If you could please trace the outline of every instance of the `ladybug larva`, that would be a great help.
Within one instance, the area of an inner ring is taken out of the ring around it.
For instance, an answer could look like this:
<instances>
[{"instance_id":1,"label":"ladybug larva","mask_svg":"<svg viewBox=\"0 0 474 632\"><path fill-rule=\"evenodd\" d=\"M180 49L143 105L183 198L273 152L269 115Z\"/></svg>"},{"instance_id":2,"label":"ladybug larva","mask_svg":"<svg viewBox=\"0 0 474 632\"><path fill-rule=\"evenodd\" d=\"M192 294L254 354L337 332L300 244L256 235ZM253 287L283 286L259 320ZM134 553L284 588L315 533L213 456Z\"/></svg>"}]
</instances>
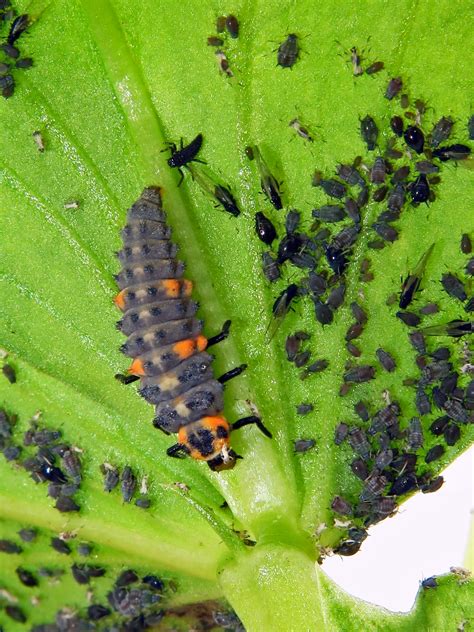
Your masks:
<instances>
[{"instance_id":1,"label":"ladybug larva","mask_svg":"<svg viewBox=\"0 0 474 632\"><path fill-rule=\"evenodd\" d=\"M113 301L125 313L117 326L128 338L120 350L133 359L127 376L115 376L126 384L141 379L139 392L147 401L155 406L154 426L167 434L177 433L178 442L167 449L168 456L181 457L188 455L197 460L205 461L213 471L233 468L239 456L230 447L230 433L234 430L253 423L267 436L272 437L257 416L249 416L230 424L223 415L223 395L224 383L244 371L245 365L235 368L217 379L213 375L212 365L213 357L205 350L228 336L230 321L226 322L221 333L208 339L202 334L203 322L195 317L199 305L191 299L192 282L183 278L184 264L176 258L177 247L171 240L171 234L162 205L160 187L148 187L128 211L127 222L122 232L123 248L116 254L123 266L116 278L120 291Z\"/></svg>"}]
</instances>

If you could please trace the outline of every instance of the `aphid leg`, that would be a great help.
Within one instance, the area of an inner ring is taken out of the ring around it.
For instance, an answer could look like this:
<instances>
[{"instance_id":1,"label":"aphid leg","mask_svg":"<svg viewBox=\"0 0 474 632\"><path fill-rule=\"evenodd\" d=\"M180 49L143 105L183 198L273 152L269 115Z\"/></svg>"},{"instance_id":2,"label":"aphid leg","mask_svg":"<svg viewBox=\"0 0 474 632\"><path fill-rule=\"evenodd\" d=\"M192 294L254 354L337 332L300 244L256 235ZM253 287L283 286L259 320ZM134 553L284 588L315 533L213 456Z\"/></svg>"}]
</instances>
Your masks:
<instances>
[{"instance_id":1,"label":"aphid leg","mask_svg":"<svg viewBox=\"0 0 474 632\"><path fill-rule=\"evenodd\" d=\"M136 381L140 379L138 376L132 375L126 375L118 373L114 377L120 382L125 385L127 385Z\"/></svg>"},{"instance_id":2,"label":"aphid leg","mask_svg":"<svg viewBox=\"0 0 474 632\"><path fill-rule=\"evenodd\" d=\"M188 449L183 445L179 443L178 443L169 447L166 452L168 456L172 457L173 458L184 458L186 457L188 453Z\"/></svg>"},{"instance_id":3,"label":"aphid leg","mask_svg":"<svg viewBox=\"0 0 474 632\"><path fill-rule=\"evenodd\" d=\"M221 332L212 337L208 339L207 348L219 343L224 340L228 337L230 331L231 321L227 320L223 325Z\"/></svg>"},{"instance_id":4,"label":"aphid leg","mask_svg":"<svg viewBox=\"0 0 474 632\"><path fill-rule=\"evenodd\" d=\"M241 428L247 425L255 424L263 434L269 438L272 438L272 434L264 425L259 417L253 415L253 416L244 417L238 420L232 424L232 430L236 430Z\"/></svg>"},{"instance_id":5,"label":"aphid leg","mask_svg":"<svg viewBox=\"0 0 474 632\"><path fill-rule=\"evenodd\" d=\"M178 188L180 187L184 179L184 173L182 169L180 168L178 168L178 171L180 175L180 179L178 184Z\"/></svg>"},{"instance_id":6,"label":"aphid leg","mask_svg":"<svg viewBox=\"0 0 474 632\"><path fill-rule=\"evenodd\" d=\"M218 378L218 381L222 384L223 384L228 381L239 375L247 368L247 364L243 364L238 367L233 368L235 369L230 370Z\"/></svg>"}]
</instances>

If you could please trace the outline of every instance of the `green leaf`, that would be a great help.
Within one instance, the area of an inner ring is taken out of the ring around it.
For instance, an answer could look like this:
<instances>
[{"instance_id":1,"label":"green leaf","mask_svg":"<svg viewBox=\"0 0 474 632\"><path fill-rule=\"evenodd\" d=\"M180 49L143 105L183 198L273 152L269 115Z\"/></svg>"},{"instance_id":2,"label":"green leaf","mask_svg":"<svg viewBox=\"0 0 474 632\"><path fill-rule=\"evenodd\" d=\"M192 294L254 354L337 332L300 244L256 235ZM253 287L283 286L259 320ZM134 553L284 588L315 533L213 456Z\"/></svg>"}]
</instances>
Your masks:
<instances>
[{"instance_id":1,"label":"green leaf","mask_svg":"<svg viewBox=\"0 0 474 632\"><path fill-rule=\"evenodd\" d=\"M243 150L256 143L282 187L285 207L301 210L303 231L310 231L312 208L331 201L310 183L315 167L331 178L337 165L361 156L370 165L373 159L359 136L359 119L370 113L379 125L382 150L390 136L389 118L402 112L398 99L388 102L383 96L389 77L402 76L412 109L416 98L427 100L422 127L428 132L441 115L455 118L453 141L466 143L474 54L464 43L471 38L465 11L443 0L435 8L406 1L392 4L340 3L239 3L232 8L241 25L239 39L224 38L233 78L219 72L214 49L205 44L219 13L228 14L230 7L208 3L146 2L79 0L16 6L32 15L33 23L17 43L22 53L34 58L34 68L14 71L15 95L0 102L0 195L2 210L0 238L0 341L16 374L16 384L0 379L0 403L17 418L12 441L18 446L33 414L41 410L40 428L60 428L63 441L82 450L83 480L75 497L81 511L59 514L43 483L35 485L23 467L2 460L0 482L1 536L18 542L17 529L34 524L41 532L38 542L24 547L20 563L34 570L51 563L67 570L67 578L51 586L44 578L32 592L42 600L39 609L26 598L31 594L16 578L17 556L9 556L0 576L0 586L18 596L31 624L50 622L61 605L85 607L85 591L74 586L70 573L80 539L94 543L94 562L107 568L106 578L92 580L97 599L104 599L120 569L131 566L143 574L155 572L165 578L167 607L226 596L250 630L288 629L288 616L305 626L305 601L310 602L315 624L347 621L347 609L356 602L333 587L313 563L347 536L329 505L337 494L356 504L363 486L348 467L355 456L349 445L334 446L334 429L341 420L358 425L352 406L363 399L373 413L384 406L384 390L401 403L403 429L415 413L414 390L401 382L419 375L406 327L385 302L431 244L435 244L414 309L434 300L442 312L423 319L423 327L467 316L459 302L447 296L438 280L447 270L467 281L459 245L461 232L472 233L472 162L442 165L434 203L405 208L397 225L401 238L381 250L367 249L375 234L370 227L385 206L371 201L363 212L363 226L346 273L346 298L329 327L315 321L313 303L305 296L298 300L270 341L267 332L274 300L291 281L297 283L306 273L286 263L280 281L271 287L260 270L263 247L254 234L254 213L262 209L283 234L286 211L276 211L261 193L258 172ZM152 408L113 377L127 365L118 350L124 339L114 326L118 316L112 302L118 265L115 256L127 209L150 183L163 187L165 208L210 336L231 318L231 336L215 350L217 375L246 362L247 372L227 385L225 414L231 422L257 409L274 436L271 441L251 427L232 435L234 449L244 457L233 471L212 474L204 464L169 459L164 455L172 440L152 428ZM220 210L187 174L182 187L163 150L168 141L190 140L202 131L205 143L200 154L220 182L230 187L243 213L236 219ZM353 319L349 305L357 299L368 313L368 323L358 343L364 351L359 363L376 366L376 380L354 386L345 398L338 395L348 358L344 336ZM150 510L122 503L119 491L104 493L100 465L131 466L139 481L148 476ZM312 359L328 359L329 369L300 381L300 371L287 362L284 345L287 334L307 330ZM419 452L419 471L436 475L473 441L474 425L461 425L461 439L428 468L422 459L438 439L427 431L438 411L424 417L425 445ZM446 608L456 590L449 581L434 592L436 622L457 621L472 596L471 583L463 585L459 604ZM299 35L302 51L292 70L276 66L276 48L290 31ZM365 50L363 66L382 59L386 70L374 76L353 77L348 51L353 45ZM49 547L50 536L65 531L75 533L72 558L62 559ZM455 370L465 363L463 342L442 337L429 340L429 349L448 344ZM395 373L383 373L374 356L378 346L390 351L398 364ZM431 592L422 595L411 620L429 626ZM369 608L373 629L409 621ZM297 137L288 122L297 117L311 129L314 144ZM317 447L304 454L293 454L294 439L315 438ZM375 280L361 283L360 264L368 256ZM314 411L302 418L294 412L300 402L314 403ZM272 580L261 592L253 573L262 578L270 567ZM46 148L40 153L33 132L40 131ZM258 541L250 553L240 537ZM361 623L369 612L357 604ZM21 459L33 455L33 447L25 447ZM463 373L459 383L464 388L470 376ZM403 438L393 444L403 450Z\"/></svg>"}]
</instances>

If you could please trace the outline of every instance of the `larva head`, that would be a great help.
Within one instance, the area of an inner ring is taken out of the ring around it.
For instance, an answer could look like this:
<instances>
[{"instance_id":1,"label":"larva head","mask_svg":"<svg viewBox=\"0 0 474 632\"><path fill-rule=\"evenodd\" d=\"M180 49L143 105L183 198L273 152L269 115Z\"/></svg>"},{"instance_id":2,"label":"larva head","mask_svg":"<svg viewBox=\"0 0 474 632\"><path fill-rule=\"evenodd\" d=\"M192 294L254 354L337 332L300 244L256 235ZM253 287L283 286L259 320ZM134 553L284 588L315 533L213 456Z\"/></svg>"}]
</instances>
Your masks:
<instances>
[{"instance_id":1,"label":"larva head","mask_svg":"<svg viewBox=\"0 0 474 632\"><path fill-rule=\"evenodd\" d=\"M230 425L224 417L216 416L208 416L202 418L197 421L181 427L178 433L178 442L187 448L191 457L197 460L203 460L209 462L220 458L224 464L231 460L229 455L230 433Z\"/></svg>"}]
</instances>

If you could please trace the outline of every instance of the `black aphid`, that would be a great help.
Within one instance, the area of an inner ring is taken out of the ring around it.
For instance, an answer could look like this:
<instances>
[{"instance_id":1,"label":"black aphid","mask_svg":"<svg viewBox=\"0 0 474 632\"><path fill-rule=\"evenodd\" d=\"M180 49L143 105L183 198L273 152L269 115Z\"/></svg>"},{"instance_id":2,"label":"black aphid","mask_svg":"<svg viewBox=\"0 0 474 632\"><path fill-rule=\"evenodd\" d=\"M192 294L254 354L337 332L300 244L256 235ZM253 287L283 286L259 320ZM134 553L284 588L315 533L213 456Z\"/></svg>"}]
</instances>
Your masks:
<instances>
[{"instance_id":1,"label":"black aphid","mask_svg":"<svg viewBox=\"0 0 474 632\"><path fill-rule=\"evenodd\" d=\"M435 576L433 576L422 580L421 585L423 589L429 589L436 588L438 585L437 580Z\"/></svg>"},{"instance_id":2,"label":"black aphid","mask_svg":"<svg viewBox=\"0 0 474 632\"><path fill-rule=\"evenodd\" d=\"M379 187L373 192L372 199L377 202L381 202L386 198L388 191L388 185L384 185Z\"/></svg>"},{"instance_id":3,"label":"black aphid","mask_svg":"<svg viewBox=\"0 0 474 632\"><path fill-rule=\"evenodd\" d=\"M181 139L180 149L173 143L168 144L172 155L167 161L168 165L173 168L180 168L193 161L200 162L196 157L200 150L203 142L203 137L200 132L188 145L184 146ZM182 171L181 176L183 177Z\"/></svg>"},{"instance_id":4,"label":"black aphid","mask_svg":"<svg viewBox=\"0 0 474 632\"><path fill-rule=\"evenodd\" d=\"M420 486L422 493L432 493L438 491L444 483L444 478L441 476L439 476L433 479L432 479L425 483Z\"/></svg>"},{"instance_id":5,"label":"black aphid","mask_svg":"<svg viewBox=\"0 0 474 632\"><path fill-rule=\"evenodd\" d=\"M364 207L367 203L369 199L369 191L368 187L364 185L365 186L362 186L358 195L357 198L356 202L359 208L360 208Z\"/></svg>"},{"instance_id":6,"label":"black aphid","mask_svg":"<svg viewBox=\"0 0 474 632\"><path fill-rule=\"evenodd\" d=\"M434 436L439 436L443 434L445 429L449 422L449 416L445 415L440 417L433 421L430 427L430 431Z\"/></svg>"},{"instance_id":7,"label":"black aphid","mask_svg":"<svg viewBox=\"0 0 474 632\"><path fill-rule=\"evenodd\" d=\"M225 27L231 38L235 39L238 37L239 33L239 23L236 17L232 15L226 16Z\"/></svg>"},{"instance_id":8,"label":"black aphid","mask_svg":"<svg viewBox=\"0 0 474 632\"><path fill-rule=\"evenodd\" d=\"M294 449L295 453L303 453L308 451L314 447L316 443L314 439L299 439L294 441Z\"/></svg>"},{"instance_id":9,"label":"black aphid","mask_svg":"<svg viewBox=\"0 0 474 632\"><path fill-rule=\"evenodd\" d=\"M394 184L401 183L399 182L403 182L406 180L410 173L410 167L407 165L405 165L396 170L393 174L391 181Z\"/></svg>"},{"instance_id":10,"label":"black aphid","mask_svg":"<svg viewBox=\"0 0 474 632\"><path fill-rule=\"evenodd\" d=\"M321 187L328 196L338 199L340 199L344 197L346 193L346 185L334 179L323 179L321 171L315 171L313 175L312 181L312 185L316 187Z\"/></svg>"},{"instance_id":11,"label":"black aphid","mask_svg":"<svg viewBox=\"0 0 474 632\"><path fill-rule=\"evenodd\" d=\"M345 340L348 341L348 342L357 338L362 334L363 330L363 325L359 323L353 323L348 329L345 335Z\"/></svg>"},{"instance_id":12,"label":"black aphid","mask_svg":"<svg viewBox=\"0 0 474 632\"><path fill-rule=\"evenodd\" d=\"M349 428L347 424L343 422L342 422L340 423L339 423L335 430L334 441L335 445L341 445L346 438L348 434Z\"/></svg>"},{"instance_id":13,"label":"black aphid","mask_svg":"<svg viewBox=\"0 0 474 632\"><path fill-rule=\"evenodd\" d=\"M372 500L381 495L386 486L388 482L385 476L379 475L377 471L374 471L365 482L364 486L360 495L360 499L362 502Z\"/></svg>"},{"instance_id":14,"label":"black aphid","mask_svg":"<svg viewBox=\"0 0 474 632\"><path fill-rule=\"evenodd\" d=\"M424 144L424 137L423 133L419 127L415 126L410 126L405 130L404 135L404 139L407 145L417 153L419 154L423 152Z\"/></svg>"},{"instance_id":15,"label":"black aphid","mask_svg":"<svg viewBox=\"0 0 474 632\"><path fill-rule=\"evenodd\" d=\"M390 225L384 222L378 221L374 223L373 222L372 227L377 234L386 242L392 243L398 239L399 235L397 229Z\"/></svg>"},{"instance_id":16,"label":"black aphid","mask_svg":"<svg viewBox=\"0 0 474 632\"><path fill-rule=\"evenodd\" d=\"M361 223L361 218L360 209L356 201L349 197L345 199L344 207L347 214L352 221L357 224Z\"/></svg>"},{"instance_id":17,"label":"black aphid","mask_svg":"<svg viewBox=\"0 0 474 632\"><path fill-rule=\"evenodd\" d=\"M461 144L452 144L454 145L439 147L433 151L433 156L440 159L443 163L450 160L458 161L468 159L471 153L471 148L465 145Z\"/></svg>"},{"instance_id":18,"label":"black aphid","mask_svg":"<svg viewBox=\"0 0 474 632\"><path fill-rule=\"evenodd\" d=\"M120 587L127 586L140 580L137 574L133 569L126 569L119 575L115 582L115 586Z\"/></svg>"},{"instance_id":19,"label":"black aphid","mask_svg":"<svg viewBox=\"0 0 474 632\"><path fill-rule=\"evenodd\" d=\"M353 513L353 509L351 505L348 501L343 498L339 496L335 496L331 503L331 507L334 512L344 516L351 516Z\"/></svg>"},{"instance_id":20,"label":"black aphid","mask_svg":"<svg viewBox=\"0 0 474 632\"><path fill-rule=\"evenodd\" d=\"M393 116L390 121L390 126L392 130L398 137L402 137L404 129L404 124L403 119L399 116Z\"/></svg>"},{"instance_id":21,"label":"black aphid","mask_svg":"<svg viewBox=\"0 0 474 632\"><path fill-rule=\"evenodd\" d=\"M323 325L328 325L332 323L334 316L333 312L329 305L326 304L314 297L313 300L315 312L316 319Z\"/></svg>"},{"instance_id":22,"label":"black aphid","mask_svg":"<svg viewBox=\"0 0 474 632\"><path fill-rule=\"evenodd\" d=\"M386 174L386 165L385 161L382 157L378 156L375 159L374 163L370 172L370 179L373 184L382 184L385 182Z\"/></svg>"},{"instance_id":23,"label":"black aphid","mask_svg":"<svg viewBox=\"0 0 474 632\"><path fill-rule=\"evenodd\" d=\"M350 431L348 438L349 443L354 451L361 457L366 461L370 456L370 445L367 439L366 434L364 430L355 428Z\"/></svg>"},{"instance_id":24,"label":"black aphid","mask_svg":"<svg viewBox=\"0 0 474 632\"><path fill-rule=\"evenodd\" d=\"M11 365L7 363L3 365L2 370L3 375L5 376L8 381L12 384L16 383L16 374L14 369Z\"/></svg>"},{"instance_id":25,"label":"black aphid","mask_svg":"<svg viewBox=\"0 0 474 632\"><path fill-rule=\"evenodd\" d=\"M60 496L57 500L55 504L56 509L61 512L64 513L79 511L80 509L79 505L70 497L64 496Z\"/></svg>"},{"instance_id":26,"label":"black aphid","mask_svg":"<svg viewBox=\"0 0 474 632\"><path fill-rule=\"evenodd\" d=\"M71 549L68 543L64 541L64 540L58 537L55 537L51 538L51 547L57 552L61 554L68 555L72 554L71 553Z\"/></svg>"},{"instance_id":27,"label":"black aphid","mask_svg":"<svg viewBox=\"0 0 474 632\"><path fill-rule=\"evenodd\" d=\"M470 237L468 234L464 233L465 234L462 234L460 246L462 254L470 254L472 251L472 242Z\"/></svg>"},{"instance_id":28,"label":"black aphid","mask_svg":"<svg viewBox=\"0 0 474 632\"><path fill-rule=\"evenodd\" d=\"M361 324L365 324L367 321L367 315L363 308L355 301L350 304L351 311L357 323Z\"/></svg>"},{"instance_id":29,"label":"black aphid","mask_svg":"<svg viewBox=\"0 0 474 632\"><path fill-rule=\"evenodd\" d=\"M302 415L303 416L308 414L314 410L314 405L309 403L302 403L296 406L296 411L298 415Z\"/></svg>"},{"instance_id":30,"label":"black aphid","mask_svg":"<svg viewBox=\"0 0 474 632\"><path fill-rule=\"evenodd\" d=\"M395 360L391 354L379 347L376 351L376 355L381 365L386 371L391 372L395 371L396 365Z\"/></svg>"},{"instance_id":31,"label":"black aphid","mask_svg":"<svg viewBox=\"0 0 474 632\"><path fill-rule=\"evenodd\" d=\"M397 496L405 494L417 488L417 480L416 475L412 472L406 472L408 473L401 474L393 483L389 491L389 494Z\"/></svg>"},{"instance_id":32,"label":"black aphid","mask_svg":"<svg viewBox=\"0 0 474 632\"><path fill-rule=\"evenodd\" d=\"M265 276L270 283L274 282L280 278L280 272L278 262L274 258L270 252L263 252L262 255L262 269Z\"/></svg>"},{"instance_id":33,"label":"black aphid","mask_svg":"<svg viewBox=\"0 0 474 632\"><path fill-rule=\"evenodd\" d=\"M401 183L397 183L395 187L391 190L387 201L388 209L394 213L398 214L401 210L405 201L405 191L406 193L405 185ZM397 219L395 216L392 221Z\"/></svg>"},{"instance_id":34,"label":"black aphid","mask_svg":"<svg viewBox=\"0 0 474 632\"><path fill-rule=\"evenodd\" d=\"M38 579L29 571L20 567L16 568L16 573L19 579L22 584L28 587L34 587L38 586Z\"/></svg>"},{"instance_id":35,"label":"black aphid","mask_svg":"<svg viewBox=\"0 0 474 632\"><path fill-rule=\"evenodd\" d=\"M19 57L20 53L19 49L11 44L5 43L1 45L0 46L0 50L1 50L9 57L13 59L17 59Z\"/></svg>"},{"instance_id":36,"label":"black aphid","mask_svg":"<svg viewBox=\"0 0 474 632\"><path fill-rule=\"evenodd\" d=\"M340 222L346 218L346 214L345 209L339 206L335 205L326 205L317 209L313 209L312 213L313 217L317 218L324 222L333 223Z\"/></svg>"},{"instance_id":37,"label":"black aphid","mask_svg":"<svg viewBox=\"0 0 474 632\"><path fill-rule=\"evenodd\" d=\"M369 75L375 74L379 72L384 69L384 62L380 61L376 61L366 68L365 72Z\"/></svg>"},{"instance_id":38,"label":"black aphid","mask_svg":"<svg viewBox=\"0 0 474 632\"><path fill-rule=\"evenodd\" d=\"M351 470L356 476L362 480L366 479L369 473L368 467L364 460L360 459L355 459L351 464Z\"/></svg>"},{"instance_id":39,"label":"black aphid","mask_svg":"<svg viewBox=\"0 0 474 632\"><path fill-rule=\"evenodd\" d=\"M422 319L416 314L412 312L401 311L396 312L396 317L400 319L403 323L410 327L415 327L419 325Z\"/></svg>"},{"instance_id":40,"label":"black aphid","mask_svg":"<svg viewBox=\"0 0 474 632\"><path fill-rule=\"evenodd\" d=\"M378 469L381 470L385 469L392 462L393 458L393 451L390 449L384 449L377 454L375 458L375 464Z\"/></svg>"},{"instance_id":41,"label":"black aphid","mask_svg":"<svg viewBox=\"0 0 474 632\"><path fill-rule=\"evenodd\" d=\"M255 227L257 235L261 241L270 246L277 236L276 230L272 222L261 212L257 212L255 216Z\"/></svg>"},{"instance_id":42,"label":"black aphid","mask_svg":"<svg viewBox=\"0 0 474 632\"><path fill-rule=\"evenodd\" d=\"M122 472L121 477L121 491L124 502L129 503L135 491L136 487L136 478L132 470L129 466L125 466Z\"/></svg>"},{"instance_id":43,"label":"black aphid","mask_svg":"<svg viewBox=\"0 0 474 632\"><path fill-rule=\"evenodd\" d=\"M12 541L4 539L0 539L0 552L8 554L20 554L22 551L22 549L19 545Z\"/></svg>"},{"instance_id":44,"label":"black aphid","mask_svg":"<svg viewBox=\"0 0 474 632\"><path fill-rule=\"evenodd\" d=\"M11 24L7 38L7 44L12 46L19 38L22 34L28 27L29 23L29 16L26 14L22 14L15 18Z\"/></svg>"},{"instance_id":45,"label":"black aphid","mask_svg":"<svg viewBox=\"0 0 474 632\"><path fill-rule=\"evenodd\" d=\"M391 79L388 84L384 96L389 100L391 100L397 96L401 90L403 86L403 82L401 77L397 77Z\"/></svg>"},{"instance_id":46,"label":"black aphid","mask_svg":"<svg viewBox=\"0 0 474 632\"><path fill-rule=\"evenodd\" d=\"M361 547L361 543L349 540L340 543L337 548L334 549L334 553L344 556L351 556L357 553Z\"/></svg>"},{"instance_id":47,"label":"black aphid","mask_svg":"<svg viewBox=\"0 0 474 632\"><path fill-rule=\"evenodd\" d=\"M364 402L360 401L354 405L354 410L357 415L365 422L369 420L369 412Z\"/></svg>"},{"instance_id":48,"label":"black aphid","mask_svg":"<svg viewBox=\"0 0 474 632\"><path fill-rule=\"evenodd\" d=\"M429 143L431 147L437 147L448 139L451 133L454 122L450 117L442 117L435 125L429 137Z\"/></svg>"},{"instance_id":49,"label":"black aphid","mask_svg":"<svg viewBox=\"0 0 474 632\"><path fill-rule=\"evenodd\" d=\"M423 388L419 387L416 391L415 400L415 405L419 414L422 415L426 415L431 413L431 403L429 397Z\"/></svg>"},{"instance_id":50,"label":"black aphid","mask_svg":"<svg viewBox=\"0 0 474 632\"><path fill-rule=\"evenodd\" d=\"M119 472L117 468L107 463L105 463L100 466L101 471L104 476L104 491L110 492L118 485L120 477L119 476Z\"/></svg>"},{"instance_id":51,"label":"black aphid","mask_svg":"<svg viewBox=\"0 0 474 632\"><path fill-rule=\"evenodd\" d=\"M362 353L361 349L351 342L347 342L345 346L346 346L347 351L354 357L358 357L357 358L361 357Z\"/></svg>"},{"instance_id":52,"label":"black aphid","mask_svg":"<svg viewBox=\"0 0 474 632\"><path fill-rule=\"evenodd\" d=\"M222 185L215 185L214 196L217 201L227 212L236 217L240 214L240 210L232 194L229 189Z\"/></svg>"},{"instance_id":53,"label":"black aphid","mask_svg":"<svg viewBox=\"0 0 474 632\"><path fill-rule=\"evenodd\" d=\"M291 235L295 232L299 225L301 218L301 213L295 210L290 210L287 214L285 220L285 229L287 233Z\"/></svg>"},{"instance_id":54,"label":"black aphid","mask_svg":"<svg viewBox=\"0 0 474 632\"><path fill-rule=\"evenodd\" d=\"M408 431L407 444L410 449L417 450L423 446L423 433L421 423L418 417L414 417L410 419Z\"/></svg>"},{"instance_id":55,"label":"black aphid","mask_svg":"<svg viewBox=\"0 0 474 632\"><path fill-rule=\"evenodd\" d=\"M68 450L63 453L62 459L62 464L64 469L66 473L75 483L79 483L81 480L81 463L78 455L75 450Z\"/></svg>"},{"instance_id":56,"label":"black aphid","mask_svg":"<svg viewBox=\"0 0 474 632\"><path fill-rule=\"evenodd\" d=\"M8 617L17 622L21 623L25 623L27 620L26 616L22 609L19 606L11 604L7 604L4 609ZM33 632L37 629L34 627Z\"/></svg>"},{"instance_id":57,"label":"black aphid","mask_svg":"<svg viewBox=\"0 0 474 632\"><path fill-rule=\"evenodd\" d=\"M89 620L93 621L97 621L107 616L111 613L110 609L100 604L93 604L87 607L87 613Z\"/></svg>"},{"instance_id":58,"label":"black aphid","mask_svg":"<svg viewBox=\"0 0 474 632\"><path fill-rule=\"evenodd\" d=\"M357 185L363 188L366 184L364 179L357 169L353 165L348 165L340 164L337 168L336 172L339 177L351 186Z\"/></svg>"},{"instance_id":59,"label":"black aphid","mask_svg":"<svg viewBox=\"0 0 474 632\"><path fill-rule=\"evenodd\" d=\"M207 38L207 42L208 46L218 47L223 45L225 41L221 38L216 36L211 36Z\"/></svg>"},{"instance_id":60,"label":"black aphid","mask_svg":"<svg viewBox=\"0 0 474 632\"><path fill-rule=\"evenodd\" d=\"M92 578L99 577L105 575L105 569L100 567L91 565L83 564L72 564L71 571L73 576L77 583L82 584L88 584Z\"/></svg>"},{"instance_id":61,"label":"black aphid","mask_svg":"<svg viewBox=\"0 0 474 632\"><path fill-rule=\"evenodd\" d=\"M444 289L449 295L463 302L467 300L467 295L463 283L454 275L450 273L446 273L442 275L441 283Z\"/></svg>"},{"instance_id":62,"label":"black aphid","mask_svg":"<svg viewBox=\"0 0 474 632\"><path fill-rule=\"evenodd\" d=\"M368 115L360 121L360 131L362 139L366 144L369 151L375 150L376 145L379 131L375 122L373 118Z\"/></svg>"},{"instance_id":63,"label":"black aphid","mask_svg":"<svg viewBox=\"0 0 474 632\"><path fill-rule=\"evenodd\" d=\"M217 17L216 22L216 30L218 33L222 33L225 31L226 27L226 16L222 15Z\"/></svg>"},{"instance_id":64,"label":"black aphid","mask_svg":"<svg viewBox=\"0 0 474 632\"><path fill-rule=\"evenodd\" d=\"M469 416L467 410L463 406L461 402L454 399L448 399L444 404L443 408L447 415L452 419L457 422L462 423L467 423L469 420Z\"/></svg>"},{"instance_id":65,"label":"black aphid","mask_svg":"<svg viewBox=\"0 0 474 632\"><path fill-rule=\"evenodd\" d=\"M334 310L336 310L343 304L346 290L346 284L342 283L332 289L328 296L327 300L327 304Z\"/></svg>"},{"instance_id":66,"label":"black aphid","mask_svg":"<svg viewBox=\"0 0 474 632\"><path fill-rule=\"evenodd\" d=\"M435 303L428 303L419 310L421 314L426 315L431 315L435 314L439 312L439 306Z\"/></svg>"},{"instance_id":67,"label":"black aphid","mask_svg":"<svg viewBox=\"0 0 474 632\"><path fill-rule=\"evenodd\" d=\"M285 40L279 45L277 52L277 65L278 65L284 68L292 68L298 59L300 50L299 46L298 37L296 34L289 34Z\"/></svg>"},{"instance_id":68,"label":"black aphid","mask_svg":"<svg viewBox=\"0 0 474 632\"><path fill-rule=\"evenodd\" d=\"M430 199L430 186L428 181L426 175L420 174L414 182L410 183L409 189L413 204L418 204L426 202Z\"/></svg>"},{"instance_id":69,"label":"black aphid","mask_svg":"<svg viewBox=\"0 0 474 632\"><path fill-rule=\"evenodd\" d=\"M443 445L439 444L433 446L427 453L425 457L425 461L427 464L437 460L442 457L445 452L445 449Z\"/></svg>"},{"instance_id":70,"label":"black aphid","mask_svg":"<svg viewBox=\"0 0 474 632\"><path fill-rule=\"evenodd\" d=\"M307 364L309 360L311 355L311 351L310 350L306 350L297 354L294 359L294 363L297 368L300 368Z\"/></svg>"},{"instance_id":71,"label":"black aphid","mask_svg":"<svg viewBox=\"0 0 474 632\"><path fill-rule=\"evenodd\" d=\"M281 198L281 194L279 184L276 179L271 173L258 147L253 145L252 151L257 164L260 176L262 190L271 203L277 210L281 210L283 206Z\"/></svg>"},{"instance_id":72,"label":"black aphid","mask_svg":"<svg viewBox=\"0 0 474 632\"><path fill-rule=\"evenodd\" d=\"M300 376L302 380L307 378L310 374L318 373L323 371L329 366L329 362L324 359L319 359L310 365L306 367Z\"/></svg>"},{"instance_id":73,"label":"black aphid","mask_svg":"<svg viewBox=\"0 0 474 632\"><path fill-rule=\"evenodd\" d=\"M18 534L23 541L26 542L31 542L35 540L37 536L37 533L36 529L27 529L25 528L18 531Z\"/></svg>"},{"instance_id":74,"label":"black aphid","mask_svg":"<svg viewBox=\"0 0 474 632\"><path fill-rule=\"evenodd\" d=\"M461 434L460 427L453 423L449 423L446 427L444 431L444 437L445 441L448 446L454 446L460 438Z\"/></svg>"},{"instance_id":75,"label":"black aphid","mask_svg":"<svg viewBox=\"0 0 474 632\"><path fill-rule=\"evenodd\" d=\"M402 310L409 306L413 299L416 291L419 289L428 259L434 247L433 243L419 260L414 269L403 282L401 296L400 294L399 306Z\"/></svg>"},{"instance_id":76,"label":"black aphid","mask_svg":"<svg viewBox=\"0 0 474 632\"><path fill-rule=\"evenodd\" d=\"M375 378L375 367L368 365L362 365L349 370L343 375L344 382L349 383L362 383L370 380Z\"/></svg>"},{"instance_id":77,"label":"black aphid","mask_svg":"<svg viewBox=\"0 0 474 632\"><path fill-rule=\"evenodd\" d=\"M89 556L92 552L93 548L91 544L85 543L80 543L77 547L77 553L82 556L85 557Z\"/></svg>"},{"instance_id":78,"label":"black aphid","mask_svg":"<svg viewBox=\"0 0 474 632\"><path fill-rule=\"evenodd\" d=\"M157 592L161 592L164 590L165 586L164 582L160 578L155 575L147 575L142 578L142 582L148 586L148 587Z\"/></svg>"},{"instance_id":79,"label":"black aphid","mask_svg":"<svg viewBox=\"0 0 474 632\"><path fill-rule=\"evenodd\" d=\"M419 173L427 175L433 174L439 172L439 167L431 162L427 160L423 160L416 163L415 168Z\"/></svg>"}]
</instances>

